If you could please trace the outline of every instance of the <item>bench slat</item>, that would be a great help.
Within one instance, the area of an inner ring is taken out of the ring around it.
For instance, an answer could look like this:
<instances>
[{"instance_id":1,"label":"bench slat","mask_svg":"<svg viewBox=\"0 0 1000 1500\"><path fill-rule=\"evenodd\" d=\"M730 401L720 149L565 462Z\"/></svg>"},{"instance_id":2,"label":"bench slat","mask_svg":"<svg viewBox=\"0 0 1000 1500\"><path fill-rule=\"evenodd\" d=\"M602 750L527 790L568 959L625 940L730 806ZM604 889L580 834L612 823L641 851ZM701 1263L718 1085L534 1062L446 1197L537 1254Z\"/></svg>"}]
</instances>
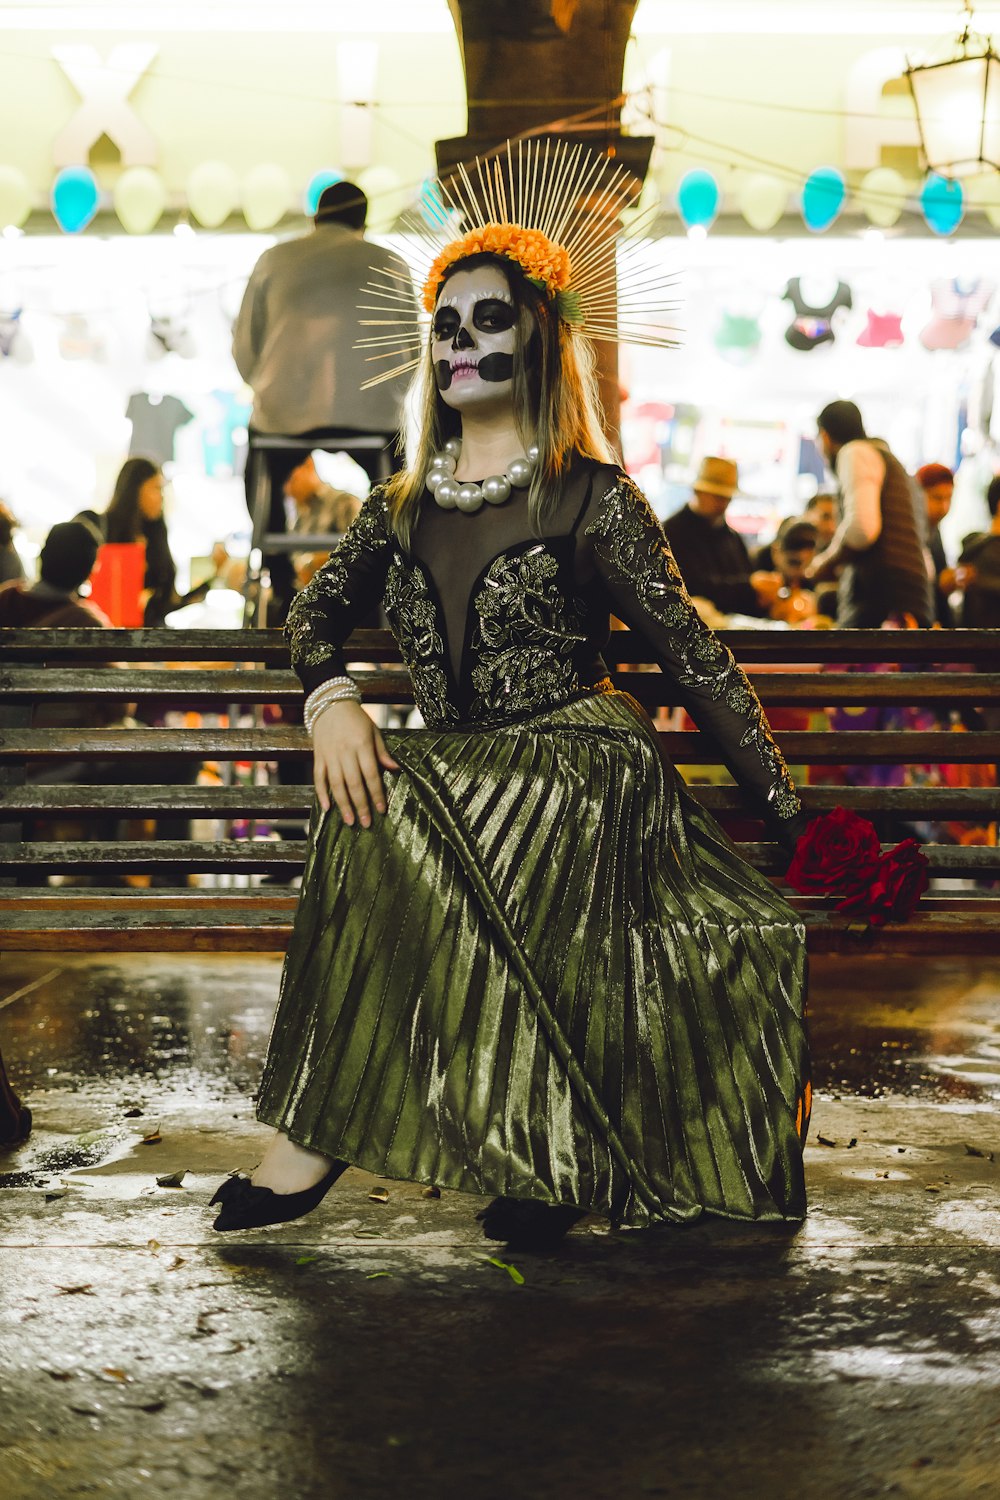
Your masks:
<instances>
[{"instance_id":1,"label":"bench slat","mask_svg":"<svg viewBox=\"0 0 1000 1500\"><path fill-rule=\"evenodd\" d=\"M0 819L25 813L77 815L128 814L136 816L171 815L212 818L235 817L309 817L313 802L312 785L270 786L195 786L91 785L73 784L0 786ZM798 790L806 811L826 811L839 805L870 814L885 812L908 817L985 821L1000 817L1000 788L955 788L931 786L901 788L800 786ZM735 812L752 817L737 787L688 784L697 802L715 812Z\"/></svg>"},{"instance_id":2,"label":"bench slat","mask_svg":"<svg viewBox=\"0 0 1000 1500\"><path fill-rule=\"evenodd\" d=\"M127 870L137 872L180 872L225 873L280 872L284 874L300 873L306 857L306 842L294 840L152 841L135 840L110 841L67 841L0 844L0 869L30 871L34 873L80 872L92 869Z\"/></svg>"},{"instance_id":3,"label":"bench slat","mask_svg":"<svg viewBox=\"0 0 1000 1500\"><path fill-rule=\"evenodd\" d=\"M227 873L273 872L300 873L305 860L307 844L298 840L149 841L143 840L69 841L0 844L0 869L50 873L107 869L137 871ZM995 846L961 846L929 843L922 846L931 874L958 876L991 875L1000 879L1000 849ZM748 862L766 873L782 873L789 861L777 845L770 842L744 842L739 851Z\"/></svg>"},{"instance_id":4,"label":"bench slat","mask_svg":"<svg viewBox=\"0 0 1000 1500\"><path fill-rule=\"evenodd\" d=\"M98 660L111 661L257 661L289 666L288 645L280 630L132 630L3 628L0 632L0 652L5 662L72 661ZM940 664L996 661L997 632L988 630L894 631L868 630L797 631L793 630L723 630L718 634L741 662L932 662ZM356 631L348 643L348 658L372 661L399 661L399 650L389 630ZM642 638L627 630L613 632L603 657L610 666L651 660Z\"/></svg>"},{"instance_id":5,"label":"bench slat","mask_svg":"<svg viewBox=\"0 0 1000 1500\"><path fill-rule=\"evenodd\" d=\"M127 668L121 670L14 666L0 671L0 702L168 700L171 706L227 706L233 703L301 703L303 689L291 670L262 670ZM872 674L838 673L778 673L749 670L748 675L765 707L832 707L877 704L929 705L982 704L1000 700L1000 673L942 674L934 671ZM353 674L367 701L383 703L411 703L414 697L407 672L356 670ZM616 684L648 706L669 706L679 700L673 679L659 671L615 674Z\"/></svg>"},{"instance_id":6,"label":"bench slat","mask_svg":"<svg viewBox=\"0 0 1000 1500\"><path fill-rule=\"evenodd\" d=\"M180 758L265 760L281 756L305 760L312 752L304 728L275 727L266 729L143 729L130 731L81 729L0 729L0 759L118 759L139 755ZM775 736L787 761L794 764L848 764L857 762L899 764L948 763L991 763L1000 760L1000 731L903 731L784 731ZM715 743L698 732L664 731L658 736L666 753L676 763L721 763Z\"/></svg>"},{"instance_id":7,"label":"bench slat","mask_svg":"<svg viewBox=\"0 0 1000 1500\"><path fill-rule=\"evenodd\" d=\"M211 912L136 907L126 898L118 910L111 902L99 912L83 914L73 910L18 911L4 914L2 942L5 951L282 952L291 935L291 914L254 907L241 900L214 902ZM901 956L941 954L994 955L1000 953L1000 925L995 916L977 910L918 913L907 923L864 934L848 930L841 915L812 910L802 912L810 953L855 955L868 952L874 961L892 961Z\"/></svg>"}]
</instances>

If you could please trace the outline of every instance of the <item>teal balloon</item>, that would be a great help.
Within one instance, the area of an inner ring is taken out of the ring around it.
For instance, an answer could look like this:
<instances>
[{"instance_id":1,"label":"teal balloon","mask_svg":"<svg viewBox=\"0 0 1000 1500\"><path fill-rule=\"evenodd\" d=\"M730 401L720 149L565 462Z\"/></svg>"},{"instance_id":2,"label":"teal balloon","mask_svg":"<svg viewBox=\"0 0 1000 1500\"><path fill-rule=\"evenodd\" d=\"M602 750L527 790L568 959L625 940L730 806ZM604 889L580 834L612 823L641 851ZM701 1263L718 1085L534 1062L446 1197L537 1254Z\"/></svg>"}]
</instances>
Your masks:
<instances>
[{"instance_id":1,"label":"teal balloon","mask_svg":"<svg viewBox=\"0 0 1000 1500\"><path fill-rule=\"evenodd\" d=\"M682 178L677 191L677 206L680 216L687 227L708 226L714 221L719 209L720 195L718 184L711 173L702 169L694 169L687 172Z\"/></svg>"},{"instance_id":2,"label":"teal balloon","mask_svg":"<svg viewBox=\"0 0 1000 1500\"><path fill-rule=\"evenodd\" d=\"M69 167L61 170L56 176L51 193L51 201L53 214L60 228L66 233L78 233L83 231L96 215L101 200L95 175L87 167Z\"/></svg>"},{"instance_id":3,"label":"teal balloon","mask_svg":"<svg viewBox=\"0 0 1000 1500\"><path fill-rule=\"evenodd\" d=\"M320 196L327 187L344 180L342 173L331 168L318 170L309 181L304 198L304 208L307 215L311 217L316 215Z\"/></svg>"},{"instance_id":4,"label":"teal balloon","mask_svg":"<svg viewBox=\"0 0 1000 1500\"><path fill-rule=\"evenodd\" d=\"M828 228L836 219L842 210L846 195L846 183L843 175L838 169L831 167L821 167L814 170L807 179L803 188L801 209L803 220L809 229L820 232Z\"/></svg>"},{"instance_id":5,"label":"teal balloon","mask_svg":"<svg viewBox=\"0 0 1000 1500\"><path fill-rule=\"evenodd\" d=\"M419 196L419 209L422 219L433 229L449 228L451 221L443 197L439 183L433 177L427 177L422 184Z\"/></svg>"},{"instance_id":6,"label":"teal balloon","mask_svg":"<svg viewBox=\"0 0 1000 1500\"><path fill-rule=\"evenodd\" d=\"M953 179L948 179L936 173L930 173L920 194L921 207L926 222L935 233L944 236L953 232L962 220L964 213L964 194L961 184Z\"/></svg>"}]
</instances>

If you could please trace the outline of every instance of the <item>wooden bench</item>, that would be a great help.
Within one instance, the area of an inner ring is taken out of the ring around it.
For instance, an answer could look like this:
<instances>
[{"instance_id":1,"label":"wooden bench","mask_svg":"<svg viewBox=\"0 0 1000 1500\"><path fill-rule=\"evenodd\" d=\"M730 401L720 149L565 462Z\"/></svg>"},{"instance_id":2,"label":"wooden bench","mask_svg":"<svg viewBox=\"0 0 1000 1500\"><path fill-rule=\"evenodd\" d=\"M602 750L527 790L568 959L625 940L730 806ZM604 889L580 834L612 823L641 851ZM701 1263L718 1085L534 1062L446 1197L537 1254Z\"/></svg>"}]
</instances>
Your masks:
<instances>
[{"instance_id":1,"label":"wooden bench","mask_svg":"<svg viewBox=\"0 0 1000 1500\"><path fill-rule=\"evenodd\" d=\"M278 840L232 837L231 821L307 820L312 785L246 784L228 773L238 763L309 762L310 748L303 728L262 723L262 704L298 705L302 697L280 632L40 630L0 630L0 763L0 948L11 950L281 950L287 942L296 899L295 889L247 880L264 875L287 881L301 870L306 847L300 836ZM996 635L990 632L762 631L723 632L768 709L926 705L943 709L1000 702ZM931 890L910 922L863 935L821 901L791 897L805 919L812 951L856 953L866 942L879 954L1000 952L1000 849L931 843L925 847L933 877L980 881L975 890ZM775 732L791 766L998 763L1000 732L865 730L812 729ZM872 817L994 824L1000 814L997 788L801 786L804 806L818 812L842 803ZM133 701L144 719L156 719L165 708L212 717L197 727L62 729L31 727L36 705L66 702ZM357 676L371 704L412 705L409 682L389 633L358 632L347 655L370 664ZM637 636L615 631L606 657L619 683L652 711L671 702L671 681L655 671L636 671L650 660ZM89 837L102 820L213 819L212 838ZM660 736L671 759L687 768L719 764L716 746L699 733L669 729ZM57 784L33 784L25 769L70 764L115 768L113 785L85 779ZM696 784L693 795L722 818L746 812L735 787ZM747 860L776 878L786 862L761 831L741 844ZM129 781L129 770L148 756L167 772L150 785ZM190 784L190 767L214 762L220 773L214 784ZM77 823L84 836L51 838L53 821ZM144 875L160 882L147 890L109 884ZM96 885L48 884L49 876L88 877ZM899 669L875 673L843 668L886 663ZM191 875L215 877L212 886L189 887Z\"/></svg>"}]
</instances>

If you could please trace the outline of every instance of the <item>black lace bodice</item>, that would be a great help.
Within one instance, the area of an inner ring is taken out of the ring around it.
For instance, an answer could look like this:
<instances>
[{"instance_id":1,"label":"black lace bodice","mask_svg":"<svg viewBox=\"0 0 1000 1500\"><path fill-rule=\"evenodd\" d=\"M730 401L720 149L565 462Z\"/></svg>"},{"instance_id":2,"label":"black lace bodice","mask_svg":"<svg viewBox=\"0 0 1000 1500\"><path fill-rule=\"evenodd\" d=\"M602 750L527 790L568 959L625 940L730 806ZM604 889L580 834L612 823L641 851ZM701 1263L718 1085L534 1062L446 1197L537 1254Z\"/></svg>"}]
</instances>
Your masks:
<instances>
[{"instance_id":1,"label":"black lace bodice","mask_svg":"<svg viewBox=\"0 0 1000 1500\"><path fill-rule=\"evenodd\" d=\"M295 667L307 693L345 669L342 647L354 626L381 601L411 675L415 698L428 727L498 726L557 706L585 692L607 675L600 653L609 636L612 613L644 637L699 728L713 736L737 782L773 817L783 822L797 816L800 803L757 698L731 653L703 623L694 609L656 517L632 480L616 469L587 465L572 475L540 538L531 535L523 492L501 507L485 506L473 515L442 511L427 495L409 551L404 552L392 530L382 489L374 490L340 545L294 602L287 627Z\"/></svg>"}]
</instances>

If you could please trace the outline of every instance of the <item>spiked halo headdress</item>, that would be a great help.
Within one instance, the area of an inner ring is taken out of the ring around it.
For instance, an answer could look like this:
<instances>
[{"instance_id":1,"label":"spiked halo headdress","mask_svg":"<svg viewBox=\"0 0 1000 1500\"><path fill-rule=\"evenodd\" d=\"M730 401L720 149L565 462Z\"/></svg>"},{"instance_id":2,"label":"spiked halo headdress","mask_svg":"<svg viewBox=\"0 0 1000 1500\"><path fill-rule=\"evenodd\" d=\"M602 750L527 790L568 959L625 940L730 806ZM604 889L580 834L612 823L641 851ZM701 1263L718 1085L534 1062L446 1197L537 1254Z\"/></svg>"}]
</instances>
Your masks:
<instances>
[{"instance_id":1,"label":"spiked halo headdress","mask_svg":"<svg viewBox=\"0 0 1000 1500\"><path fill-rule=\"evenodd\" d=\"M494 254L514 262L532 284L553 300L559 319L589 339L664 348L677 344L663 318L677 306L670 294L673 280L648 258L648 233L656 208L637 214L623 231L620 217L632 207L639 188L625 165L582 145L546 138L508 142L498 152L458 166L450 178L433 182L424 191L427 219L408 214L402 219L425 314L432 312L440 286L450 266L480 252ZM403 284L404 272L374 267L360 309L362 326L374 330L355 345L380 367L361 387L368 388L411 371L419 364L422 344L420 312L414 316L411 289Z\"/></svg>"}]
</instances>

